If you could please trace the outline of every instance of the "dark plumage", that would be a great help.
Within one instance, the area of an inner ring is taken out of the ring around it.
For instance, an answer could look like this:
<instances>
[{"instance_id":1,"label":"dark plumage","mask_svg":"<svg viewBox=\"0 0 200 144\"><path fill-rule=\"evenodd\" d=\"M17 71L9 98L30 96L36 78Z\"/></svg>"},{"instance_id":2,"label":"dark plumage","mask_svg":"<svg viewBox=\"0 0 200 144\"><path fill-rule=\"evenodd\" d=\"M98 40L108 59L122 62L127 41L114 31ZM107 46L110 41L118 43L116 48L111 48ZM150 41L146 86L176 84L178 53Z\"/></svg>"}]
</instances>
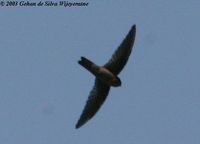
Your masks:
<instances>
[{"instance_id":1,"label":"dark plumage","mask_svg":"<svg viewBox=\"0 0 200 144\"><path fill-rule=\"evenodd\" d=\"M114 53L109 61L103 66L99 66L95 64L86 58L81 56L81 60L77 62L89 71L96 77L94 86L90 93L87 101L79 120L78 121L75 128L79 128L94 116L104 102L109 92L111 86L116 87L121 86L121 81L119 77L117 75L119 74L126 64L131 53L135 38L136 28L134 24L131 29L125 38L117 49Z\"/></svg>"}]
</instances>

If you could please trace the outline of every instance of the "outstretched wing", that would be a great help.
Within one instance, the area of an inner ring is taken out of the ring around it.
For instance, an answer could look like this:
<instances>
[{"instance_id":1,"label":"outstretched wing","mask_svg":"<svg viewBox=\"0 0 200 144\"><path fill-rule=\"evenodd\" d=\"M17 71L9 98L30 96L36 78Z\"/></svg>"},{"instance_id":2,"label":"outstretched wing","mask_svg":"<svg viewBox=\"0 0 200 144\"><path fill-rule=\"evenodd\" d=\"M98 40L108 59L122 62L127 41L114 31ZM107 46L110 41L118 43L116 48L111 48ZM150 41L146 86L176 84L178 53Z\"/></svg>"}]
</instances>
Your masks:
<instances>
[{"instance_id":1,"label":"outstretched wing","mask_svg":"<svg viewBox=\"0 0 200 144\"><path fill-rule=\"evenodd\" d=\"M109 92L110 87L104 84L98 79L96 79L95 82L95 84L92 90L91 91L85 106L81 115L76 125L76 128L79 128L80 127L93 117L99 109L105 100Z\"/></svg>"},{"instance_id":2,"label":"outstretched wing","mask_svg":"<svg viewBox=\"0 0 200 144\"><path fill-rule=\"evenodd\" d=\"M127 35L118 48L114 53L112 56L112 58L103 66L112 72L113 74L118 75L124 67L127 62L129 57L131 53L135 38L136 28L136 27L134 24L131 29Z\"/></svg>"}]
</instances>

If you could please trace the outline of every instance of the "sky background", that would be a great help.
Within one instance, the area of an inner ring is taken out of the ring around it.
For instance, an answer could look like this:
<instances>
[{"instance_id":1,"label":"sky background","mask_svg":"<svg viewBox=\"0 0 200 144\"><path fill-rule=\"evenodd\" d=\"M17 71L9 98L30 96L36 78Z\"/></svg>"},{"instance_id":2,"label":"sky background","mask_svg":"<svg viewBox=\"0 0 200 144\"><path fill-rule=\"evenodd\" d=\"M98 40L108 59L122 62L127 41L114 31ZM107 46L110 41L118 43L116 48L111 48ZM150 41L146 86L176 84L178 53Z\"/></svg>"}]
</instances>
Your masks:
<instances>
[{"instance_id":1,"label":"sky background","mask_svg":"<svg viewBox=\"0 0 200 144\"><path fill-rule=\"evenodd\" d=\"M97 1L90 1L88 7L0 7L0 127L0 144L7 144L109 144L200 144L200 139L200 49L199 39L200 31L200 1L196 0L126 0L105 0ZM81 113L94 82L94 77L77 63L82 55L101 65L106 63L128 32L134 23L137 27L135 44L131 55L125 68L119 76L123 85L119 88L112 88L107 100L95 117L78 130L75 129L75 125Z\"/></svg>"}]
</instances>

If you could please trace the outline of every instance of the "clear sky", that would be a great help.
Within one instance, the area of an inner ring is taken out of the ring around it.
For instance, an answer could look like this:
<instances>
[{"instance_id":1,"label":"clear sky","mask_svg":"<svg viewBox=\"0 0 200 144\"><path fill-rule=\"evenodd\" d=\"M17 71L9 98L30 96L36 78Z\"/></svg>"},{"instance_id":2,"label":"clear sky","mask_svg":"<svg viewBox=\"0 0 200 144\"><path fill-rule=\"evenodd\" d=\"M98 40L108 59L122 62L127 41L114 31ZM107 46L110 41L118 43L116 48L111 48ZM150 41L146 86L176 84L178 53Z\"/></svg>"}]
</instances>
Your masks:
<instances>
[{"instance_id":1,"label":"clear sky","mask_svg":"<svg viewBox=\"0 0 200 144\"><path fill-rule=\"evenodd\" d=\"M90 1L88 7L0 7L0 127L0 144L7 144L113 144L200 144L200 46L199 41L200 27L200 1L196 0L117 0L113 1L109 0ZM77 63L80 57L84 56L101 65L107 61L126 35L134 23L137 27L137 31L134 49L126 66L120 75L122 82L122 88L112 88L107 100L95 117L78 130L75 129L75 125L81 113L94 82L94 77Z\"/></svg>"}]
</instances>

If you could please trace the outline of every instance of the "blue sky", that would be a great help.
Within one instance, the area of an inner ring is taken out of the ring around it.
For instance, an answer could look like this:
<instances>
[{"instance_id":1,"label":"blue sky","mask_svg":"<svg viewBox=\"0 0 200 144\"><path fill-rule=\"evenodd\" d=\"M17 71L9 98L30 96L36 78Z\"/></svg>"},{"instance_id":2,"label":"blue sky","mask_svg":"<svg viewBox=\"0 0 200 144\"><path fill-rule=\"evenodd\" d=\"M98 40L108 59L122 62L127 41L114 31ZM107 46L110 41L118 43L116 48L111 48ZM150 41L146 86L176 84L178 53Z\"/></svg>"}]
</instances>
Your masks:
<instances>
[{"instance_id":1,"label":"blue sky","mask_svg":"<svg viewBox=\"0 0 200 144\"><path fill-rule=\"evenodd\" d=\"M57 144L100 144L104 143L127 144L196 144L200 144L200 93L199 42L200 28L199 10L200 1L194 0L178 0L174 1L154 0L122 0L110 1L104 0L100 1L90 1L88 7L48 7L0 7L0 91L0 143L5 144ZM76 63L82 55L101 65L107 61L130 29L134 23L137 27L137 31L134 49L123 72L119 75L122 81L122 87L111 89L109 97L95 117L77 131L75 125L81 113L94 82L94 77Z\"/></svg>"}]
</instances>

